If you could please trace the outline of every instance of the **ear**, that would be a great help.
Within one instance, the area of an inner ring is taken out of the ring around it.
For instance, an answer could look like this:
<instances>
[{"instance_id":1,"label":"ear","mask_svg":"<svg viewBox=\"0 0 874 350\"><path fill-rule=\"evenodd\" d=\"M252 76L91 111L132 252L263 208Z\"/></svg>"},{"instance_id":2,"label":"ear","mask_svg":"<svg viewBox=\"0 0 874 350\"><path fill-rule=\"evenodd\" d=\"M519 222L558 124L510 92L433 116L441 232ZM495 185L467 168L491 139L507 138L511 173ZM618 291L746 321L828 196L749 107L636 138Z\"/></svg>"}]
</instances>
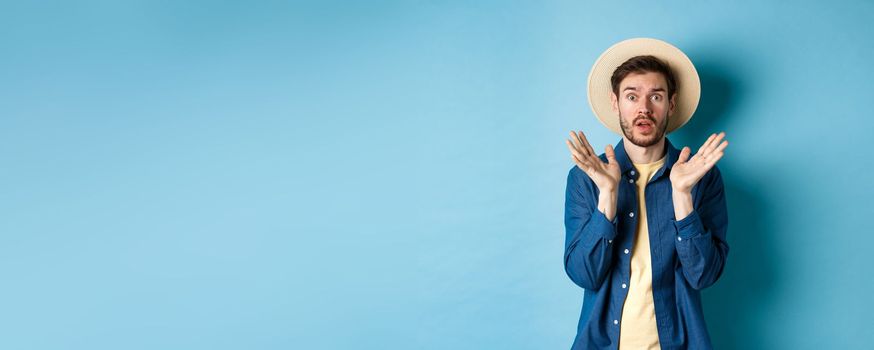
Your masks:
<instances>
[{"instance_id":1,"label":"ear","mask_svg":"<svg viewBox=\"0 0 874 350\"><path fill-rule=\"evenodd\" d=\"M673 115L674 111L675 111L676 101L676 92L671 96L670 101L669 115Z\"/></svg>"},{"instance_id":2,"label":"ear","mask_svg":"<svg viewBox=\"0 0 874 350\"><path fill-rule=\"evenodd\" d=\"M617 113L618 113L618 99L615 93L611 92L611 102L612 110Z\"/></svg>"}]
</instances>

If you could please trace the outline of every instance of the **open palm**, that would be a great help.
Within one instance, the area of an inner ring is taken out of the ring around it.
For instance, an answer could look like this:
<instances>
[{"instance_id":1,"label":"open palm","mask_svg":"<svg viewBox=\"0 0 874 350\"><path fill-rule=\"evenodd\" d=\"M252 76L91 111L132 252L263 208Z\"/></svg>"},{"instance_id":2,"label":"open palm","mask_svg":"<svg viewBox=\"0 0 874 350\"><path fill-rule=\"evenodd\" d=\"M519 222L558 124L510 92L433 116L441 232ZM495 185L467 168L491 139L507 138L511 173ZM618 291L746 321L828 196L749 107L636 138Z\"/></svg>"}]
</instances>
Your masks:
<instances>
[{"instance_id":1,"label":"open palm","mask_svg":"<svg viewBox=\"0 0 874 350\"><path fill-rule=\"evenodd\" d=\"M726 133L722 132L718 134L712 134L699 149L697 153L690 159L688 159L691 151L689 147L684 147L681 152L676 163L672 166L670 178L674 191L688 192L702 178L705 173L711 169L724 154L724 150L728 144L728 140L723 140Z\"/></svg>"},{"instance_id":2,"label":"open palm","mask_svg":"<svg viewBox=\"0 0 874 350\"><path fill-rule=\"evenodd\" d=\"M607 145L605 151L608 161L606 163L601 160L588 142L585 136L581 131L577 133L571 131L571 140L567 140L567 144L573 159L577 166L587 174L593 181L601 192L607 192L614 191L617 187L620 176L620 167L615 158L615 154L612 145Z\"/></svg>"}]
</instances>

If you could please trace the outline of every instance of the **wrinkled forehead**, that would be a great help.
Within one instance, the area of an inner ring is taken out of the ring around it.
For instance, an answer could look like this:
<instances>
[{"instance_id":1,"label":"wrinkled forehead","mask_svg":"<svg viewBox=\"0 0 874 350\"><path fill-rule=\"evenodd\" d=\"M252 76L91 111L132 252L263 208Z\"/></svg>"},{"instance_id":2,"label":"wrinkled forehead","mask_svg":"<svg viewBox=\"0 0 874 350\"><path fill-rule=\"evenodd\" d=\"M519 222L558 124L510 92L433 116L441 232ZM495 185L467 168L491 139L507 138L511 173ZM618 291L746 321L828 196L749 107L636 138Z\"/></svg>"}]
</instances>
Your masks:
<instances>
[{"instance_id":1,"label":"wrinkled forehead","mask_svg":"<svg viewBox=\"0 0 874 350\"><path fill-rule=\"evenodd\" d=\"M630 73L620 82L619 87L620 92L628 90L637 91L666 91L667 87L667 82L663 74L656 72L644 72L640 73Z\"/></svg>"}]
</instances>

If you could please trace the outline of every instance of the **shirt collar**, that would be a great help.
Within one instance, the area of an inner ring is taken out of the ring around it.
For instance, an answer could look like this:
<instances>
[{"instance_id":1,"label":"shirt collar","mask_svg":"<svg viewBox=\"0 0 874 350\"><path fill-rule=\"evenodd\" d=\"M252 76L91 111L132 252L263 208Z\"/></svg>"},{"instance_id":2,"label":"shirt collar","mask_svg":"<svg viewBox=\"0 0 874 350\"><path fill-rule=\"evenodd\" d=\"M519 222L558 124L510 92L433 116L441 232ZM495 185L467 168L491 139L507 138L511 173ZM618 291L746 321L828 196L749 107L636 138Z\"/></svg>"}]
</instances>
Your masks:
<instances>
[{"instance_id":1,"label":"shirt collar","mask_svg":"<svg viewBox=\"0 0 874 350\"><path fill-rule=\"evenodd\" d=\"M621 173L625 176L636 180L639 175L637 171L634 171L634 167L624 147L624 139L620 139L614 148L616 158L620 165ZM653 175L653 179L657 179L665 173L667 169L671 169L673 165L679 157L680 150L675 148L667 137L665 137L666 158L664 166L659 169L657 173Z\"/></svg>"}]
</instances>

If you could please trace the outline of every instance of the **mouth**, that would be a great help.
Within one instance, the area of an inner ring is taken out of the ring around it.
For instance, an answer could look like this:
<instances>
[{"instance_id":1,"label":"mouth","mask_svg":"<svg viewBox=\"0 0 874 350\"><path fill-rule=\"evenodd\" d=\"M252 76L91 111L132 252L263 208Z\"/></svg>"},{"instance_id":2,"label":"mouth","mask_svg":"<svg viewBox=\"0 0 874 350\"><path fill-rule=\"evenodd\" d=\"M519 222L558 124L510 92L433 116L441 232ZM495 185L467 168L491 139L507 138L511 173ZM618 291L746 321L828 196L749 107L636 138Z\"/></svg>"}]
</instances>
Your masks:
<instances>
[{"instance_id":1,"label":"mouth","mask_svg":"<svg viewBox=\"0 0 874 350\"><path fill-rule=\"evenodd\" d=\"M654 125L650 120L646 119L642 119L637 121L634 125L636 129L642 133L648 133L654 130Z\"/></svg>"}]
</instances>

